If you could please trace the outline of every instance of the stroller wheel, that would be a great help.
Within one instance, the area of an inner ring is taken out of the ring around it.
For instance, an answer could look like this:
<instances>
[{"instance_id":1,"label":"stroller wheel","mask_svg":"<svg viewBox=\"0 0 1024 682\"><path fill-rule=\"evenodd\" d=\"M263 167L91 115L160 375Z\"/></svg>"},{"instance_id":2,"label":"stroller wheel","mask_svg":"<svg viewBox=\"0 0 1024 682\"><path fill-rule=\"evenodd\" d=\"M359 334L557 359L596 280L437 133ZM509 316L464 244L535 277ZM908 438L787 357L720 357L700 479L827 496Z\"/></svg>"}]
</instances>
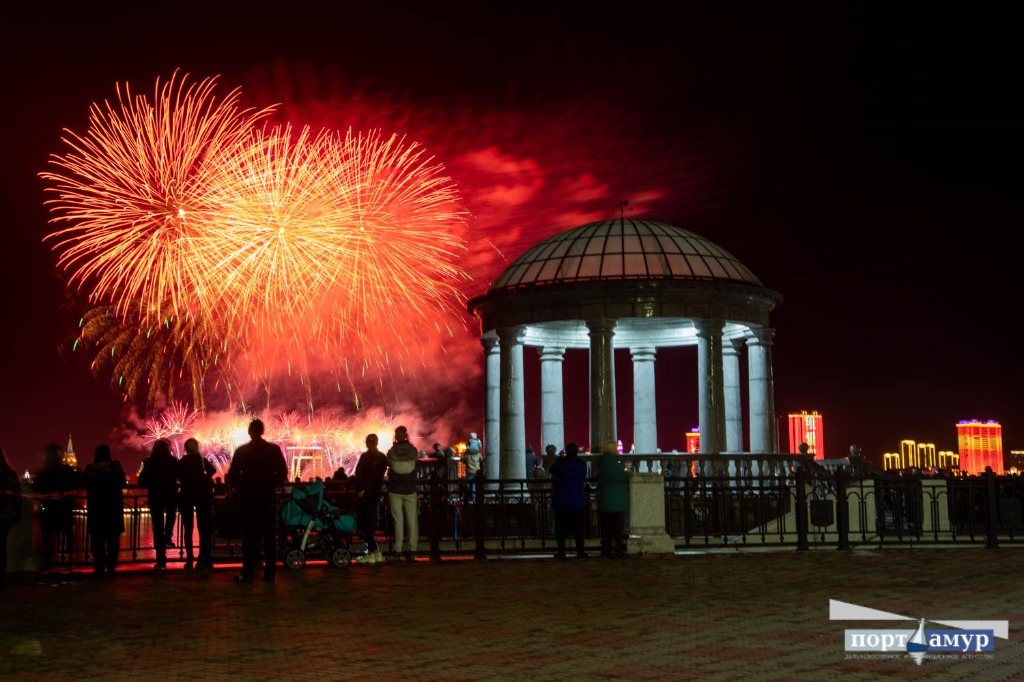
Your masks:
<instances>
[{"instance_id":1,"label":"stroller wheel","mask_svg":"<svg viewBox=\"0 0 1024 682\"><path fill-rule=\"evenodd\" d=\"M296 570L303 568L306 562L306 558L305 554L301 549L291 548L287 552L284 558L284 563L289 569Z\"/></svg>"},{"instance_id":2,"label":"stroller wheel","mask_svg":"<svg viewBox=\"0 0 1024 682\"><path fill-rule=\"evenodd\" d=\"M329 561L334 567L341 568L345 568L349 566L351 562L351 554L349 550L343 547L337 547L331 549L329 556Z\"/></svg>"}]
</instances>

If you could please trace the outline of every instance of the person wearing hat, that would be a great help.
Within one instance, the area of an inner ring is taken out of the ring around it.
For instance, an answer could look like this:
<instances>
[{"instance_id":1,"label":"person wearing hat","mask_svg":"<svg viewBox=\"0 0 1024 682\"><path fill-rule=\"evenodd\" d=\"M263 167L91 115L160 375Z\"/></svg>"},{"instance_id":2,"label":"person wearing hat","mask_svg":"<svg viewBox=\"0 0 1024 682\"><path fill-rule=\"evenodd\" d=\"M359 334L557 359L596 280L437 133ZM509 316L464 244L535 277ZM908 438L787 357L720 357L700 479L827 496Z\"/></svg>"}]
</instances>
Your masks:
<instances>
[{"instance_id":1,"label":"person wearing hat","mask_svg":"<svg viewBox=\"0 0 1024 682\"><path fill-rule=\"evenodd\" d=\"M476 433L470 433L465 452L462 458L465 468L465 478L468 482L466 488L467 496L470 502L475 501L476 487L474 481L483 464L482 443L478 438Z\"/></svg>"},{"instance_id":2,"label":"person wearing hat","mask_svg":"<svg viewBox=\"0 0 1024 682\"><path fill-rule=\"evenodd\" d=\"M394 525L394 552L400 552L407 563L412 563L416 553L419 533L418 526L417 487L416 467L418 456L417 449L408 441L408 432L406 426L398 426L395 431L394 443L387 453L388 471L387 482L389 498L389 505Z\"/></svg>"},{"instance_id":3,"label":"person wearing hat","mask_svg":"<svg viewBox=\"0 0 1024 682\"><path fill-rule=\"evenodd\" d=\"M622 558L626 556L625 531L625 519L629 504L629 483L630 475L618 453L617 441L607 440L601 443L601 452L599 460L597 499L601 539L601 556L608 558Z\"/></svg>"}]
</instances>

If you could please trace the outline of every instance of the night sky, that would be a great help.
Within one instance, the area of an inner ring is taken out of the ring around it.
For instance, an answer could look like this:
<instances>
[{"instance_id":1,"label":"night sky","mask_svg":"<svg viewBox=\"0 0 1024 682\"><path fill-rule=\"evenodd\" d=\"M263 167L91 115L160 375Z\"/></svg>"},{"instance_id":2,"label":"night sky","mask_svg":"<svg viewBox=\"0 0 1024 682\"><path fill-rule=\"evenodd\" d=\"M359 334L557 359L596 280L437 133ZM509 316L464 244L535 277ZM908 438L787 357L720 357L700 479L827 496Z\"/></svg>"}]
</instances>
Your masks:
<instances>
[{"instance_id":1,"label":"night sky","mask_svg":"<svg viewBox=\"0 0 1024 682\"><path fill-rule=\"evenodd\" d=\"M82 462L99 441L115 442L128 470L143 455L112 435L144 407L126 404L105 375L91 376L86 355L67 352L77 319L45 237L51 230L41 173L61 147L62 128L83 132L90 103L113 97L119 82L144 92L179 68L197 79L218 75L226 89L241 87L250 106L279 105L278 116L303 126L397 131L418 141L447 167L471 213L468 297L477 294L527 246L571 226L615 216L614 205L626 198L637 217L674 224L705 236L735 255L784 300L772 316L777 413L815 409L824 415L826 454L841 457L856 442L875 464L905 437L956 451L956 421L994 419L1003 425L1004 450L1024 449L1019 390L1022 374L1017 237L1021 224L1019 67L1023 57L1010 15L993 5L788 3L727 10L718 3L662 9L644 3L584 11L482 9L479 5L404 8L377 2L372 10L318 10L301 3L268 13L247 10L216 15L186 9L99 9L86 15L4 15L3 200L6 263L0 281L2 312L0 441L19 470L38 467L42 445L73 437ZM481 359L474 321L466 316L466 333L444 365L408 378L406 412L422 411L422 437L453 440L483 429ZM697 423L695 366L664 352L664 365L678 365L675 381L657 380L670 416L659 413L659 444L683 448L681 434ZM585 400L585 362L567 365L571 413ZM527 441L540 445L531 421Z\"/></svg>"}]
</instances>

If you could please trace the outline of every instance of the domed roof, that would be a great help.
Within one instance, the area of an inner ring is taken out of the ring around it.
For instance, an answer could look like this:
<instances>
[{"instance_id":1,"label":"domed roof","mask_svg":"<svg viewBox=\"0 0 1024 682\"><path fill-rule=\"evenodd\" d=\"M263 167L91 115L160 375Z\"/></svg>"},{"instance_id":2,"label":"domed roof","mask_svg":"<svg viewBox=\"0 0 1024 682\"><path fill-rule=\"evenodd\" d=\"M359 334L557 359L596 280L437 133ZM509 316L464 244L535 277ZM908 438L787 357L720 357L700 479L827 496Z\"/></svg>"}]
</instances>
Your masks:
<instances>
[{"instance_id":1,"label":"domed roof","mask_svg":"<svg viewBox=\"0 0 1024 682\"><path fill-rule=\"evenodd\" d=\"M753 273L731 254L707 239L684 229L663 223L641 220L619 219L589 223L559 233L535 245L522 254L495 279L488 291L493 291L557 283L611 280L656 279L738 282L762 287L761 283Z\"/></svg>"}]
</instances>

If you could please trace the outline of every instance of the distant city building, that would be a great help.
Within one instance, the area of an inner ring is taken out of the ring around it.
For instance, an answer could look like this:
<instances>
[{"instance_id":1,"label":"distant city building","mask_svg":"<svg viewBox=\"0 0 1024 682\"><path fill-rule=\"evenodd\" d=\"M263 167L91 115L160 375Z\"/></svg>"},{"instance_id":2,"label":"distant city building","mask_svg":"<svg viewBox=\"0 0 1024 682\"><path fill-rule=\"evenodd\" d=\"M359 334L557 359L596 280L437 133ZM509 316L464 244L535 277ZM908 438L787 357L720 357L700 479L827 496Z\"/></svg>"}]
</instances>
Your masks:
<instances>
[{"instance_id":1,"label":"distant city building","mask_svg":"<svg viewBox=\"0 0 1024 682\"><path fill-rule=\"evenodd\" d=\"M69 434L69 438L66 450L63 459L63 463L73 467L77 469L77 459L72 441L71 433Z\"/></svg>"},{"instance_id":2,"label":"distant city building","mask_svg":"<svg viewBox=\"0 0 1024 682\"><path fill-rule=\"evenodd\" d=\"M900 442L899 453L883 453L883 469L897 471L917 468L923 471L930 471L936 468L956 468L952 463L956 460L956 454L948 451L937 452L934 443L920 443L910 439L905 439Z\"/></svg>"},{"instance_id":3,"label":"distant city building","mask_svg":"<svg viewBox=\"0 0 1024 682\"><path fill-rule=\"evenodd\" d=\"M973 420L960 420L957 425L960 465L961 470L971 474L983 473L987 467L991 467L992 471L1001 475L1005 473L1002 442L1001 425L993 420L983 421Z\"/></svg>"},{"instance_id":4,"label":"distant city building","mask_svg":"<svg viewBox=\"0 0 1024 682\"><path fill-rule=\"evenodd\" d=\"M817 460L825 459L823 432L823 416L816 411L810 412L802 411L798 413L788 413L789 444L791 453L797 453L800 443L806 443L808 447L808 452Z\"/></svg>"},{"instance_id":5,"label":"distant city building","mask_svg":"<svg viewBox=\"0 0 1024 682\"><path fill-rule=\"evenodd\" d=\"M700 436L698 427L693 427L690 432L685 434L686 438L686 452L692 454L699 453L700 449Z\"/></svg>"},{"instance_id":6,"label":"distant city building","mask_svg":"<svg viewBox=\"0 0 1024 682\"><path fill-rule=\"evenodd\" d=\"M952 451L938 451L937 456L939 468L947 471L959 469L959 454Z\"/></svg>"},{"instance_id":7,"label":"distant city building","mask_svg":"<svg viewBox=\"0 0 1024 682\"><path fill-rule=\"evenodd\" d=\"M1019 474L1024 473L1024 450L1010 450L1008 455L1004 458L1004 462L1007 469L1007 473L1014 474Z\"/></svg>"}]
</instances>

